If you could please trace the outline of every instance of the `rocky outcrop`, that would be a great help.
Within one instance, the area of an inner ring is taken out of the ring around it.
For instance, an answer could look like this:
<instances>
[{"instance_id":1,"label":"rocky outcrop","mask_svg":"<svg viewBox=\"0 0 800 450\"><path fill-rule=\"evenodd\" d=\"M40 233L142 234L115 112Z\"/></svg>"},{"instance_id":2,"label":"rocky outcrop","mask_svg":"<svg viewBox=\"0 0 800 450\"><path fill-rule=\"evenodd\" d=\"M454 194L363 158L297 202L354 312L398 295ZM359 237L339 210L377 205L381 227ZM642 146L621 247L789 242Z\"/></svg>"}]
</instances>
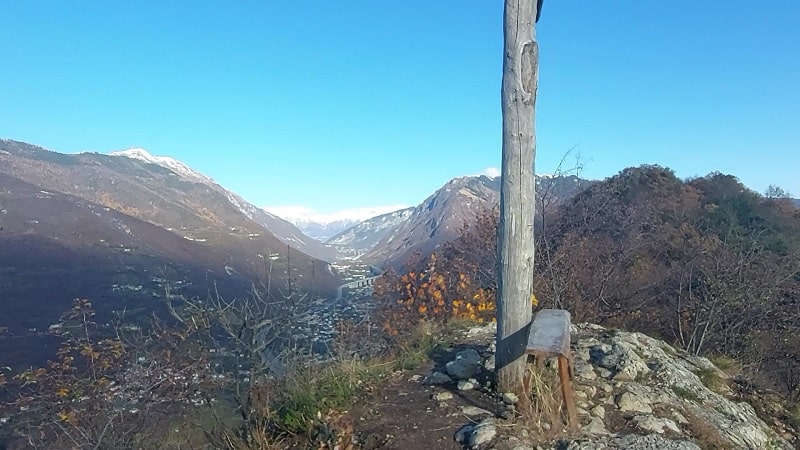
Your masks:
<instances>
[{"instance_id":1,"label":"rocky outcrop","mask_svg":"<svg viewBox=\"0 0 800 450\"><path fill-rule=\"evenodd\" d=\"M456 432L455 439L466 448L507 450L556 448L561 450L620 449L684 450L721 448L744 449L791 449L793 436L781 436L757 416L752 406L745 402L735 400L726 389L726 376L707 359L694 356L640 333L617 331L590 324L579 324L572 327L572 345L575 373L574 385L577 400L579 425L577 433L567 433L562 422L548 423L546 418L538 418L538 427L526 426L519 413L510 416L518 418L501 427L502 416L474 418ZM469 330L466 338L487 337L485 351L480 354L484 361L476 361L472 350L455 354L455 365L468 359L470 369L480 366L485 371L486 361L493 359L493 346L489 345L493 331L489 326ZM495 395L499 411L515 407L510 395L501 395L481 386L486 395ZM451 373L452 383L436 389L456 389L455 385L464 373ZM549 441L542 430L548 430Z\"/></svg>"},{"instance_id":2,"label":"rocky outcrop","mask_svg":"<svg viewBox=\"0 0 800 450\"><path fill-rule=\"evenodd\" d=\"M705 385L711 380L724 380L728 377L707 359L690 355L643 334L608 330L596 325L582 324L573 327L573 348L577 377L575 385L578 391L580 411L585 420L602 420L617 432L627 430L633 433L645 435L655 434L674 441L670 444L631 447L612 438L594 442L606 447L594 446L590 448L695 448L684 444L677 445L678 441L698 441L704 448L713 447L760 449L791 449L792 445L763 422L749 403L735 401L726 396L725 382L713 383L716 391ZM600 414L597 406L605 407Z\"/></svg>"}]
</instances>

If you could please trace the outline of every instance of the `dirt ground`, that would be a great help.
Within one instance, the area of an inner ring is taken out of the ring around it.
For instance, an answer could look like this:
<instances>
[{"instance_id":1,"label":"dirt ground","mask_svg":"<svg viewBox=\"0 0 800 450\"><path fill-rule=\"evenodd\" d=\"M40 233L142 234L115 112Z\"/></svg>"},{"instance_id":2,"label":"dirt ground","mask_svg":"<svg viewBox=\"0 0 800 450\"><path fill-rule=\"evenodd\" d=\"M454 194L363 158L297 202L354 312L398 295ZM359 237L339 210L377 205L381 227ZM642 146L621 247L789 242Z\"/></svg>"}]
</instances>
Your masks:
<instances>
[{"instance_id":1,"label":"dirt ground","mask_svg":"<svg viewBox=\"0 0 800 450\"><path fill-rule=\"evenodd\" d=\"M436 368L442 370L443 362L451 360L454 354L467 347L461 346L435 358L435 362L430 362L412 371L396 374L380 386L368 397L359 402L347 415L353 427L357 443L356 448L367 450L388 449L404 449L456 450L462 448L454 439L454 435L461 427L490 416L472 419L461 412L462 407L473 406L487 410L497 417L502 407L501 402L479 389L459 391L455 385L437 386L426 385L421 381ZM447 391L451 392L454 398L440 402L433 398L435 394ZM476 377L480 384L485 385L489 375L488 371Z\"/></svg>"}]
</instances>

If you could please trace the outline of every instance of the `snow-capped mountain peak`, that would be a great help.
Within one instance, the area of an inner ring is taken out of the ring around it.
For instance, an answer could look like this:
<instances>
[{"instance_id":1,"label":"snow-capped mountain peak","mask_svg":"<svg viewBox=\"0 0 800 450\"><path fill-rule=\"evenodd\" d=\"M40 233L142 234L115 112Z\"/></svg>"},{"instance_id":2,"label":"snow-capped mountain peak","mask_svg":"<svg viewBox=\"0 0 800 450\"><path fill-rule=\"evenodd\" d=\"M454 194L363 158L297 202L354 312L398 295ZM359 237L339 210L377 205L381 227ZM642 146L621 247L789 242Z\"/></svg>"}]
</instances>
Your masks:
<instances>
[{"instance_id":1,"label":"snow-capped mountain peak","mask_svg":"<svg viewBox=\"0 0 800 450\"><path fill-rule=\"evenodd\" d=\"M143 148L133 148L125 150L113 152L109 155L118 156L122 156L143 161L149 163L158 165L166 168L184 177L206 182L213 182L212 179L192 169L184 163L174 158L166 156L155 156L151 154Z\"/></svg>"}]
</instances>

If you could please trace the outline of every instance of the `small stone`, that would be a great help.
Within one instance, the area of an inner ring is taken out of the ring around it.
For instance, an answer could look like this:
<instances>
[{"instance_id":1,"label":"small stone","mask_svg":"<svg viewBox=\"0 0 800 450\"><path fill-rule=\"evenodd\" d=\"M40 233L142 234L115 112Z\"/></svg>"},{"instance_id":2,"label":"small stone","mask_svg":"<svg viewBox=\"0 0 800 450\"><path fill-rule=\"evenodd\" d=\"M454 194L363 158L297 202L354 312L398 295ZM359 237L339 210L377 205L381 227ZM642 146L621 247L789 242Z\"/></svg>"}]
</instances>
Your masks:
<instances>
[{"instance_id":1,"label":"small stone","mask_svg":"<svg viewBox=\"0 0 800 450\"><path fill-rule=\"evenodd\" d=\"M441 392L434 395L433 399L437 401L445 401L453 399L453 394L450 392L444 391L446 392Z\"/></svg>"},{"instance_id":2,"label":"small stone","mask_svg":"<svg viewBox=\"0 0 800 450\"><path fill-rule=\"evenodd\" d=\"M411 382L419 382L422 378L422 376L418 374L416 374L409 378L410 383Z\"/></svg>"},{"instance_id":3,"label":"small stone","mask_svg":"<svg viewBox=\"0 0 800 450\"><path fill-rule=\"evenodd\" d=\"M591 414L596 417L600 419L604 419L605 417L605 410L602 406L598 405L591 409Z\"/></svg>"},{"instance_id":4,"label":"small stone","mask_svg":"<svg viewBox=\"0 0 800 450\"><path fill-rule=\"evenodd\" d=\"M601 419L594 417L589 424L583 427L582 430L587 433L601 435L605 435L609 434L608 430L606 429L605 425Z\"/></svg>"},{"instance_id":5,"label":"small stone","mask_svg":"<svg viewBox=\"0 0 800 450\"><path fill-rule=\"evenodd\" d=\"M507 392L502 394L502 399L505 404L512 405L517 404L519 401L519 396L511 392Z\"/></svg>"},{"instance_id":6,"label":"small stone","mask_svg":"<svg viewBox=\"0 0 800 450\"><path fill-rule=\"evenodd\" d=\"M466 391L473 390L475 387L475 383L474 385L472 381L465 381L461 380L463 381L459 381L457 387L459 391Z\"/></svg>"},{"instance_id":7,"label":"small stone","mask_svg":"<svg viewBox=\"0 0 800 450\"><path fill-rule=\"evenodd\" d=\"M640 429L657 433L662 434L667 430L671 431L675 433L680 433L680 430L673 420L663 418L659 418L652 416L638 415L633 418L633 421Z\"/></svg>"},{"instance_id":8,"label":"small stone","mask_svg":"<svg viewBox=\"0 0 800 450\"><path fill-rule=\"evenodd\" d=\"M593 368L590 364L576 364L575 372L575 376L580 379L585 380L593 380L597 379L597 375Z\"/></svg>"},{"instance_id":9,"label":"small stone","mask_svg":"<svg viewBox=\"0 0 800 450\"><path fill-rule=\"evenodd\" d=\"M487 415L492 416L492 413L484 409L474 406L465 406L461 408L462 414L471 417L483 415Z\"/></svg>"},{"instance_id":10,"label":"small stone","mask_svg":"<svg viewBox=\"0 0 800 450\"><path fill-rule=\"evenodd\" d=\"M453 381L451 377L441 372L436 371L425 378L424 383L430 385L442 385L452 383Z\"/></svg>"},{"instance_id":11,"label":"small stone","mask_svg":"<svg viewBox=\"0 0 800 450\"><path fill-rule=\"evenodd\" d=\"M687 424L689 423L687 419L680 412L676 411L672 411L672 415L678 423L683 424Z\"/></svg>"}]
</instances>

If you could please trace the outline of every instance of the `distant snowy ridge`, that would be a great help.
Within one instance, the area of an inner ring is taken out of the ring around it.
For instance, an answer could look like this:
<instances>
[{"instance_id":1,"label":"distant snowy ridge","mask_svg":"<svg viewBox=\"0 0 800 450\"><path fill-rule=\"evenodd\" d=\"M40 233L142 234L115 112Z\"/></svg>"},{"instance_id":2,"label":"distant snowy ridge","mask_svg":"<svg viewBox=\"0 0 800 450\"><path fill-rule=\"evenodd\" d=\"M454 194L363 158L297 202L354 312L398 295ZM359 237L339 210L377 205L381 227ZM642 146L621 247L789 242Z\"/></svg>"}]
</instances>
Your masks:
<instances>
[{"instance_id":1,"label":"distant snowy ridge","mask_svg":"<svg viewBox=\"0 0 800 450\"><path fill-rule=\"evenodd\" d=\"M330 213L319 213L310 208L302 206L264 207L265 210L292 223L302 230L305 234L323 242L347 229L372 218L391 212L397 211L407 207L404 205L382 206L347 209Z\"/></svg>"},{"instance_id":2,"label":"distant snowy ridge","mask_svg":"<svg viewBox=\"0 0 800 450\"><path fill-rule=\"evenodd\" d=\"M158 165L168 169L182 176L204 182L208 182L215 183L212 179L194 170L184 163L171 157L163 156L155 156L141 148L133 148L125 150L113 152L109 155L118 156L122 156L143 161L149 163Z\"/></svg>"},{"instance_id":3,"label":"distant snowy ridge","mask_svg":"<svg viewBox=\"0 0 800 450\"><path fill-rule=\"evenodd\" d=\"M396 211L407 208L409 205L391 205L387 206L381 206L357 208L353 208L327 213L319 213L308 207L302 206L269 206L262 208L286 220L296 224L311 223L315 223L325 225L337 222L351 222L358 223L387 213Z\"/></svg>"},{"instance_id":4,"label":"distant snowy ridge","mask_svg":"<svg viewBox=\"0 0 800 450\"><path fill-rule=\"evenodd\" d=\"M391 235L404 223L411 217L415 210L413 207L392 212L371 218L345 230L330 238L326 243L332 245L351 248L361 253L366 252L383 239Z\"/></svg>"}]
</instances>

